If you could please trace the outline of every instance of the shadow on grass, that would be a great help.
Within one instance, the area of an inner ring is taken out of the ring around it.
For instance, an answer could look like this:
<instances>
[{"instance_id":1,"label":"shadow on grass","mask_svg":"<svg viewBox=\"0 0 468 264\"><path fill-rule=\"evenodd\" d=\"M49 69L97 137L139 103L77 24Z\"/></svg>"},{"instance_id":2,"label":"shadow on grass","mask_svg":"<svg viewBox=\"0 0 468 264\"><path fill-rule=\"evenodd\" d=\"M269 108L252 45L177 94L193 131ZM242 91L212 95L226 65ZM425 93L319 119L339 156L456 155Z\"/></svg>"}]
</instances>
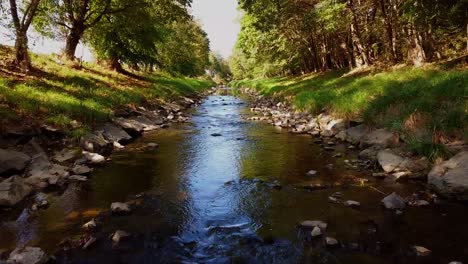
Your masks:
<instances>
[{"instance_id":1,"label":"shadow on grass","mask_svg":"<svg viewBox=\"0 0 468 264\"><path fill-rule=\"evenodd\" d=\"M193 94L201 88L205 88L209 86L208 82L191 79L187 79L158 76L148 76L137 80L92 69L88 69L84 71L75 70L65 67L61 67L54 64L47 64L48 70L35 69L33 76L26 79L8 78L0 78L0 104L8 105L8 108L15 109L18 117L27 115L34 119L46 119L60 116L69 121L78 120L90 126L108 120L114 109L120 108L130 105L136 105L155 99L169 100L177 96ZM2 117L15 117L8 111L0 111ZM47 60L43 60L47 63L52 63Z\"/></svg>"}]
</instances>

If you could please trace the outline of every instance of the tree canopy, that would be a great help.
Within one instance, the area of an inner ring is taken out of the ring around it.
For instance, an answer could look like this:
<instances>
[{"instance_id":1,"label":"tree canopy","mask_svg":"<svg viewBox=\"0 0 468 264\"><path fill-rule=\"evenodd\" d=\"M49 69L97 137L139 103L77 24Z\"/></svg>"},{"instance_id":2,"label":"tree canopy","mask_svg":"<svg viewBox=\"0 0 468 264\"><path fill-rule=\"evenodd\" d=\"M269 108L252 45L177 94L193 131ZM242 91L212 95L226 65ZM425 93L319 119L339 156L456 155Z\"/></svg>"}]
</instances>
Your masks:
<instances>
[{"instance_id":1,"label":"tree canopy","mask_svg":"<svg viewBox=\"0 0 468 264\"><path fill-rule=\"evenodd\" d=\"M269 76L281 74L296 74L348 67L350 68L382 64L411 63L416 65L462 53L466 48L466 29L468 0L455 1L445 0L300 0L296 1L284 0L240 0L239 4L245 13L241 22L241 31L230 63L235 77L242 78L257 76Z\"/></svg>"}]
</instances>

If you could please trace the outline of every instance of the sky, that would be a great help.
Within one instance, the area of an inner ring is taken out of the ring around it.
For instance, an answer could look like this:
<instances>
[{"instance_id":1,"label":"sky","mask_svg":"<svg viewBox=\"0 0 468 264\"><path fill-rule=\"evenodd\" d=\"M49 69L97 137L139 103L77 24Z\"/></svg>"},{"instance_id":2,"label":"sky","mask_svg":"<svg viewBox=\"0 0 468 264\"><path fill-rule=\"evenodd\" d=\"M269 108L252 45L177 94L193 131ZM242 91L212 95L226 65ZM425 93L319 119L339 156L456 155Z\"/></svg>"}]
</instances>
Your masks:
<instances>
[{"instance_id":1,"label":"sky","mask_svg":"<svg viewBox=\"0 0 468 264\"><path fill-rule=\"evenodd\" d=\"M192 15L201 23L203 28L207 33L210 40L210 46L212 50L220 53L225 58L229 57L235 44L240 28L238 20L237 0L193 0L192 7ZM50 54L51 53L60 53L63 48L64 42L44 38L35 33L32 26L29 31L29 46L30 50L36 53ZM86 61L92 60L92 54L88 48L81 45L77 48L76 56ZM14 41L10 33L4 28L0 28L0 43L10 45L14 45Z\"/></svg>"},{"instance_id":2,"label":"sky","mask_svg":"<svg viewBox=\"0 0 468 264\"><path fill-rule=\"evenodd\" d=\"M220 53L225 58L229 57L235 44L240 29L240 25L238 21L239 13L237 9L237 0L193 0L192 9L192 13L196 19L200 21L204 30L208 33L211 49Z\"/></svg>"}]
</instances>

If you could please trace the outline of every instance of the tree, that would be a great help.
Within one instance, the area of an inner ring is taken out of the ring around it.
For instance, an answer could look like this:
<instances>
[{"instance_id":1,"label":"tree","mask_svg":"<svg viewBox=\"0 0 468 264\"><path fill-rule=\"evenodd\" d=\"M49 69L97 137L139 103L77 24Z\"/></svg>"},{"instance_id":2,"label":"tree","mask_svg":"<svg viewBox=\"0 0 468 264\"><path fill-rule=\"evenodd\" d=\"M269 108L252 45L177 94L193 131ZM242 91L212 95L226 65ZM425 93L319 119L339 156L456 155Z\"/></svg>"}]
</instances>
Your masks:
<instances>
[{"instance_id":1,"label":"tree","mask_svg":"<svg viewBox=\"0 0 468 264\"><path fill-rule=\"evenodd\" d=\"M97 25L105 15L123 12L135 4L131 1L126 1L122 6L122 1L108 0L65 0L61 1L55 0L43 0L45 5L43 12L41 12L41 18L36 25L37 30L45 35L54 36L65 37L65 47L63 51L64 56L70 60L74 60L77 46L87 30Z\"/></svg>"},{"instance_id":2,"label":"tree","mask_svg":"<svg viewBox=\"0 0 468 264\"><path fill-rule=\"evenodd\" d=\"M191 18L189 20L177 21L172 23L169 27L169 32L170 32L164 42L158 43L157 48L159 50L159 54L158 58L160 63L160 68L173 73L179 73L188 76L194 76L203 75L209 64L209 41L206 33L202 30L200 25Z\"/></svg>"},{"instance_id":3,"label":"tree","mask_svg":"<svg viewBox=\"0 0 468 264\"><path fill-rule=\"evenodd\" d=\"M124 12L106 14L101 21L95 27L91 29L88 39L97 57L101 61L106 61L111 68L115 70L122 71L121 63L125 63L134 68L141 66L152 69L154 65L160 65L159 57L158 43L163 43L171 32L170 28L172 22L189 20L190 18L186 9L180 2L172 0L158 0L154 1L142 0L136 0L133 5ZM116 4L125 5L125 0L116 1Z\"/></svg>"},{"instance_id":4,"label":"tree","mask_svg":"<svg viewBox=\"0 0 468 264\"><path fill-rule=\"evenodd\" d=\"M28 72L31 68L31 63L30 58L28 52L28 40L27 33L30 26L36 14L40 1L41 0L32 0L22 3L23 6L19 8L16 0L9 0L10 9L10 13L12 20L15 32L15 54L14 65L22 70ZM19 14L22 13L22 16Z\"/></svg>"},{"instance_id":5,"label":"tree","mask_svg":"<svg viewBox=\"0 0 468 264\"><path fill-rule=\"evenodd\" d=\"M231 59L231 65L235 77L262 76L298 74L341 68L366 67L373 65L388 65L407 62L417 65L442 58L448 54L452 56L464 53L466 22L468 18L468 0L455 1L451 0L294 0L240 0L239 5L246 12L241 21L241 31L237 41L234 55Z\"/></svg>"},{"instance_id":6,"label":"tree","mask_svg":"<svg viewBox=\"0 0 468 264\"><path fill-rule=\"evenodd\" d=\"M212 78L217 80L219 82L227 81L231 80L232 74L229 65L228 61L225 60L219 53L211 52L210 52L209 56L209 60L208 71Z\"/></svg>"}]
</instances>

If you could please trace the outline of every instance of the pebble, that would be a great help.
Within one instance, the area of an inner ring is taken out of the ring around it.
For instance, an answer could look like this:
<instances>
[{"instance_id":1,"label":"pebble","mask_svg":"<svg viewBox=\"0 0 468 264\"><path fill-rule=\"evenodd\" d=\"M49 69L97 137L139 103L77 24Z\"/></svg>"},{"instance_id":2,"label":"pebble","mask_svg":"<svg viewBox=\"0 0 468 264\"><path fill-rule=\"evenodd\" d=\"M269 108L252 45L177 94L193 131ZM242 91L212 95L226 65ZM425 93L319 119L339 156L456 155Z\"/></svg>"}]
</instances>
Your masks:
<instances>
[{"instance_id":1,"label":"pebble","mask_svg":"<svg viewBox=\"0 0 468 264\"><path fill-rule=\"evenodd\" d=\"M405 208L406 206L404 199L400 196L394 192L394 193L391 194L387 196L381 201L385 208L388 209L398 209L400 210Z\"/></svg>"},{"instance_id":2,"label":"pebble","mask_svg":"<svg viewBox=\"0 0 468 264\"><path fill-rule=\"evenodd\" d=\"M321 229L317 226L316 226L312 229L311 234L312 237L317 237L322 235L322 233Z\"/></svg>"},{"instance_id":3,"label":"pebble","mask_svg":"<svg viewBox=\"0 0 468 264\"><path fill-rule=\"evenodd\" d=\"M315 176L317 173L317 171L313 170L309 170L311 171L307 172L307 176Z\"/></svg>"},{"instance_id":4,"label":"pebble","mask_svg":"<svg viewBox=\"0 0 468 264\"><path fill-rule=\"evenodd\" d=\"M431 254L431 250L428 249L424 247L420 246L414 246L413 248L417 256L427 256Z\"/></svg>"},{"instance_id":5,"label":"pebble","mask_svg":"<svg viewBox=\"0 0 468 264\"><path fill-rule=\"evenodd\" d=\"M387 174L382 172L378 173L372 173L372 176L376 178L383 178L387 177Z\"/></svg>"},{"instance_id":6,"label":"pebble","mask_svg":"<svg viewBox=\"0 0 468 264\"><path fill-rule=\"evenodd\" d=\"M114 243L118 243L124 239L130 237L130 234L126 232L121 230L117 230L112 236L112 240Z\"/></svg>"},{"instance_id":7,"label":"pebble","mask_svg":"<svg viewBox=\"0 0 468 264\"><path fill-rule=\"evenodd\" d=\"M344 202L344 206L345 205L352 208L358 208L360 207L360 203L356 201L350 200L348 200Z\"/></svg>"},{"instance_id":8,"label":"pebble","mask_svg":"<svg viewBox=\"0 0 468 264\"><path fill-rule=\"evenodd\" d=\"M326 245L330 247L334 247L334 246L338 245L338 241L335 238L331 237L326 237L325 239Z\"/></svg>"},{"instance_id":9,"label":"pebble","mask_svg":"<svg viewBox=\"0 0 468 264\"><path fill-rule=\"evenodd\" d=\"M97 240L98 239L92 236L89 237L89 238L83 246L83 248L82 246L83 250L85 250L92 246Z\"/></svg>"},{"instance_id":10,"label":"pebble","mask_svg":"<svg viewBox=\"0 0 468 264\"><path fill-rule=\"evenodd\" d=\"M149 143L148 142L147 147L149 150L153 150L159 147L160 146L156 143Z\"/></svg>"},{"instance_id":11,"label":"pebble","mask_svg":"<svg viewBox=\"0 0 468 264\"><path fill-rule=\"evenodd\" d=\"M420 207L425 207L430 205L430 203L428 201L424 200L417 200L410 203L411 206Z\"/></svg>"},{"instance_id":12,"label":"pebble","mask_svg":"<svg viewBox=\"0 0 468 264\"><path fill-rule=\"evenodd\" d=\"M305 228L310 228L319 227L321 229L326 229L328 225L324 222L319 220L305 220L307 221L303 221L300 225Z\"/></svg>"},{"instance_id":13,"label":"pebble","mask_svg":"<svg viewBox=\"0 0 468 264\"><path fill-rule=\"evenodd\" d=\"M86 223L82 226L85 229L93 229L97 227L97 224L95 220L93 218L92 220Z\"/></svg>"}]
</instances>

